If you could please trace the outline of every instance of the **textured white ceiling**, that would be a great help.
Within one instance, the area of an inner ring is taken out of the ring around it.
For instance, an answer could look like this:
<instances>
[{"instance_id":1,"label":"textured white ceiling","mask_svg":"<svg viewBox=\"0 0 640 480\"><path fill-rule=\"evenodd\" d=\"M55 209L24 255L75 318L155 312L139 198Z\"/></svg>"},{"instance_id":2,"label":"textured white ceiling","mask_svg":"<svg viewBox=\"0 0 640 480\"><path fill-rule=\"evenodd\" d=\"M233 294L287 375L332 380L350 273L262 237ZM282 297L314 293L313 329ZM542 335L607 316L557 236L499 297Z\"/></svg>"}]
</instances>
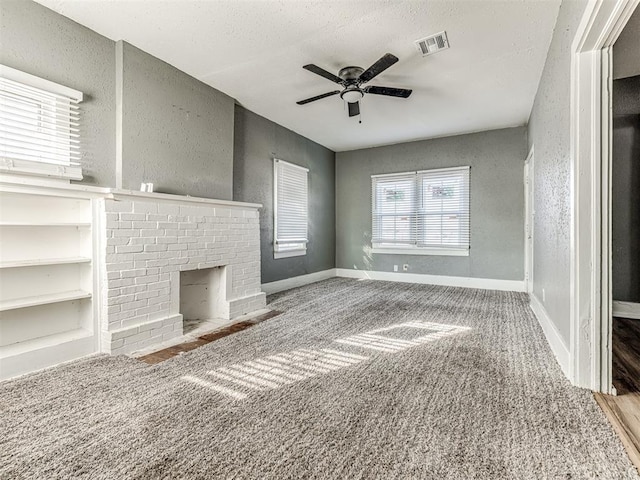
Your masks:
<instances>
[{"instance_id":1,"label":"textured white ceiling","mask_svg":"<svg viewBox=\"0 0 640 480\"><path fill-rule=\"evenodd\" d=\"M91 0L36 0L42 4L114 40L123 39L237 99L240 104L253 111L334 150L339 151L525 124L528 120L558 12L560 0L413 0L409 1L281 0L244 1L240 0ZM388 51L401 60L368 84L414 89L411 98L405 99L368 95L361 101L362 123L348 116L338 95L299 107L295 101L337 89L335 84L300 68L310 62L334 73L347 64L367 67ZM427 57L420 56L413 41L446 29L451 48Z\"/></svg>"}]
</instances>

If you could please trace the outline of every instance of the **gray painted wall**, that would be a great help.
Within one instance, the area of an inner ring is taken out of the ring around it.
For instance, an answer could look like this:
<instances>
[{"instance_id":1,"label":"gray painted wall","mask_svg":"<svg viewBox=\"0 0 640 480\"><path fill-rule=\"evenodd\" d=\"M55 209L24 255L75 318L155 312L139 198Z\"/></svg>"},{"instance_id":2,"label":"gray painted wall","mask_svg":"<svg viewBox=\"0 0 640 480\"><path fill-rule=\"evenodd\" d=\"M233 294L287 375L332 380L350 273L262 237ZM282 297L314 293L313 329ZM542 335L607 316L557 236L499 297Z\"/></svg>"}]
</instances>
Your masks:
<instances>
[{"instance_id":1,"label":"gray painted wall","mask_svg":"<svg viewBox=\"0 0 640 480\"><path fill-rule=\"evenodd\" d=\"M640 38L640 8L636 7L636 9L627 23L613 47L613 78L617 79L640 75L640 56L639 52Z\"/></svg>"},{"instance_id":2,"label":"gray painted wall","mask_svg":"<svg viewBox=\"0 0 640 480\"><path fill-rule=\"evenodd\" d=\"M233 158L234 100L168 64L124 42L123 55L123 151L123 188L138 190L141 182L153 182L155 191L221 199L232 199Z\"/></svg>"},{"instance_id":3,"label":"gray painted wall","mask_svg":"<svg viewBox=\"0 0 640 480\"><path fill-rule=\"evenodd\" d=\"M261 239L262 282L265 283L328 269L335 267L335 156L334 152L314 142L239 106L236 106L235 123L233 199L239 201L263 203L260 215ZM273 258L273 157L309 168L309 241L306 256L277 259Z\"/></svg>"},{"instance_id":4,"label":"gray painted wall","mask_svg":"<svg viewBox=\"0 0 640 480\"><path fill-rule=\"evenodd\" d=\"M30 0L3 0L0 4L0 63L82 91L86 97L82 105L83 123L83 183L109 187L116 187L116 105L122 101L122 159L123 187L138 190L141 182L153 182L155 191L212 198L241 200L262 203L262 235L263 281L268 282L335 267L335 154L330 150L239 107L237 120L234 124L234 100L160 60L123 41L122 71L116 72L116 43ZM274 260L272 252L272 160L273 155L310 167L311 217L309 250L305 257ZM238 129L237 150L235 157L237 186L234 196L234 129ZM116 98L116 80L122 76L122 98Z\"/></svg>"},{"instance_id":5,"label":"gray painted wall","mask_svg":"<svg viewBox=\"0 0 640 480\"><path fill-rule=\"evenodd\" d=\"M115 186L115 69L114 42L34 2L27 0L1 0L0 5L0 63L83 92L84 100L82 104L82 162L84 183L102 186Z\"/></svg>"},{"instance_id":6,"label":"gray painted wall","mask_svg":"<svg viewBox=\"0 0 640 480\"><path fill-rule=\"evenodd\" d=\"M542 302L544 289L544 307L567 346L570 338L570 213L571 192L570 184L570 48L587 2L564 0L561 5L552 40L532 111L528 126L529 147L535 146L534 199L535 207L533 293Z\"/></svg>"},{"instance_id":7,"label":"gray painted wall","mask_svg":"<svg viewBox=\"0 0 640 480\"><path fill-rule=\"evenodd\" d=\"M123 107L123 187L138 190L142 181L154 182L156 191L214 198L232 199L234 100L222 93L130 45L125 44L123 71L124 76ZM1 46L0 63L84 92L82 115L82 151L83 183L109 187L116 187L116 51L114 42L30 0L3 0L0 4Z\"/></svg>"},{"instance_id":8,"label":"gray painted wall","mask_svg":"<svg viewBox=\"0 0 640 480\"><path fill-rule=\"evenodd\" d=\"M524 280L524 195L523 172L527 144L525 126L472 134L338 153L336 158L337 236L336 244L338 268L381 271L393 271L393 265L408 263L410 273L511 280ZM470 165L471 225L471 248L469 257L371 254L371 175L464 165Z\"/></svg>"},{"instance_id":9,"label":"gray painted wall","mask_svg":"<svg viewBox=\"0 0 640 480\"><path fill-rule=\"evenodd\" d=\"M613 122L612 207L612 287L614 299L631 302L640 302L640 94L640 75L613 81Z\"/></svg>"}]
</instances>

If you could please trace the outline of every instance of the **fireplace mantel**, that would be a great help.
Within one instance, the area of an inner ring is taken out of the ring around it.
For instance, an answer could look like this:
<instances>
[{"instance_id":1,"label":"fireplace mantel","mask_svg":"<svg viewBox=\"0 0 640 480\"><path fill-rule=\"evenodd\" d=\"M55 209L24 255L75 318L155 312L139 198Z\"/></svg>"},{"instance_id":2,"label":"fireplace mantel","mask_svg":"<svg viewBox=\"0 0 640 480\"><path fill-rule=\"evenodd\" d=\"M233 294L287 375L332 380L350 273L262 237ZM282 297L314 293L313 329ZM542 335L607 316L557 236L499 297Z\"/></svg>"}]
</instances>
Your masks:
<instances>
[{"instance_id":1,"label":"fireplace mantel","mask_svg":"<svg viewBox=\"0 0 640 480\"><path fill-rule=\"evenodd\" d=\"M195 197L188 195L171 194L156 192L144 192L132 190L116 189L108 189L108 194L106 198L117 200L130 200L137 199L141 201L149 201L197 204L234 208L249 209L261 209L263 204L239 202L227 200L214 199L201 197Z\"/></svg>"}]
</instances>

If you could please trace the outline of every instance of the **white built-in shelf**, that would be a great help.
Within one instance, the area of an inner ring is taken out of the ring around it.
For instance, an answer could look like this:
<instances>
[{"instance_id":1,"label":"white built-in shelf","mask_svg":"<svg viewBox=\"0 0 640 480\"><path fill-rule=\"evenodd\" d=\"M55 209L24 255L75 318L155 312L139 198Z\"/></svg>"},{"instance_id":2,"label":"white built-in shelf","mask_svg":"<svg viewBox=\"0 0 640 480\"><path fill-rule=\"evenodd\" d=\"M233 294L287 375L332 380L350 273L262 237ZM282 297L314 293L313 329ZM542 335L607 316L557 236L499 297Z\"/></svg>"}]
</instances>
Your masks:
<instances>
[{"instance_id":1,"label":"white built-in shelf","mask_svg":"<svg viewBox=\"0 0 640 480\"><path fill-rule=\"evenodd\" d=\"M0 311L4 311L37 306L83 299L90 298L92 293L80 290L75 290L73 291L61 292L50 294L40 295L0 301Z\"/></svg>"},{"instance_id":2,"label":"white built-in shelf","mask_svg":"<svg viewBox=\"0 0 640 480\"><path fill-rule=\"evenodd\" d=\"M55 185L33 184L29 181L9 182L0 174L0 241L1 245L0 267L0 380L93 353L97 348L96 321L92 295L97 273L94 269L94 257L97 253L94 200L110 194L109 190L65 184L64 188Z\"/></svg>"},{"instance_id":3,"label":"white built-in shelf","mask_svg":"<svg viewBox=\"0 0 640 480\"><path fill-rule=\"evenodd\" d=\"M0 359L12 357L23 353L56 346L63 345L68 342L84 339L93 336L92 332L85 329L80 328L76 329L23 341L4 346L0 346Z\"/></svg>"},{"instance_id":4,"label":"white built-in shelf","mask_svg":"<svg viewBox=\"0 0 640 480\"><path fill-rule=\"evenodd\" d=\"M86 222L0 222L0 227L90 227L92 223Z\"/></svg>"},{"instance_id":5,"label":"white built-in shelf","mask_svg":"<svg viewBox=\"0 0 640 480\"><path fill-rule=\"evenodd\" d=\"M91 262L91 258L85 257L65 257L63 258L39 259L31 259L0 262L0 269L7 268L16 268L23 267L42 266L51 265L68 264L87 263Z\"/></svg>"}]
</instances>

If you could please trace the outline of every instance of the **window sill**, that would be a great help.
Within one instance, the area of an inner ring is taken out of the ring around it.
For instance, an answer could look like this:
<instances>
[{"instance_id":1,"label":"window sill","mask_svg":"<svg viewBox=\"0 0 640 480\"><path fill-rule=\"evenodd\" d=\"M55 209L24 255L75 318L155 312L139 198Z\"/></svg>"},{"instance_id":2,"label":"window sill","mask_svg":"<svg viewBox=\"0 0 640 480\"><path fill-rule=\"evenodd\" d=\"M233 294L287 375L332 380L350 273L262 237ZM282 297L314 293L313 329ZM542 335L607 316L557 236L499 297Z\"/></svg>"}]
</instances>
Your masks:
<instances>
[{"instance_id":1,"label":"window sill","mask_svg":"<svg viewBox=\"0 0 640 480\"><path fill-rule=\"evenodd\" d=\"M457 249L435 248L413 248L391 247L374 247L371 251L371 253L376 254L415 255L424 255L447 256L469 256L469 249Z\"/></svg>"},{"instance_id":2,"label":"window sill","mask_svg":"<svg viewBox=\"0 0 640 480\"><path fill-rule=\"evenodd\" d=\"M306 255L306 247L305 249L301 249L284 251L274 252L274 259L289 258L289 257L302 256Z\"/></svg>"},{"instance_id":3,"label":"window sill","mask_svg":"<svg viewBox=\"0 0 640 480\"><path fill-rule=\"evenodd\" d=\"M45 177L66 180L74 180L79 181L83 179L81 167L73 165L58 165L22 160L18 160L0 159L0 173L24 176L30 176Z\"/></svg>"}]
</instances>

